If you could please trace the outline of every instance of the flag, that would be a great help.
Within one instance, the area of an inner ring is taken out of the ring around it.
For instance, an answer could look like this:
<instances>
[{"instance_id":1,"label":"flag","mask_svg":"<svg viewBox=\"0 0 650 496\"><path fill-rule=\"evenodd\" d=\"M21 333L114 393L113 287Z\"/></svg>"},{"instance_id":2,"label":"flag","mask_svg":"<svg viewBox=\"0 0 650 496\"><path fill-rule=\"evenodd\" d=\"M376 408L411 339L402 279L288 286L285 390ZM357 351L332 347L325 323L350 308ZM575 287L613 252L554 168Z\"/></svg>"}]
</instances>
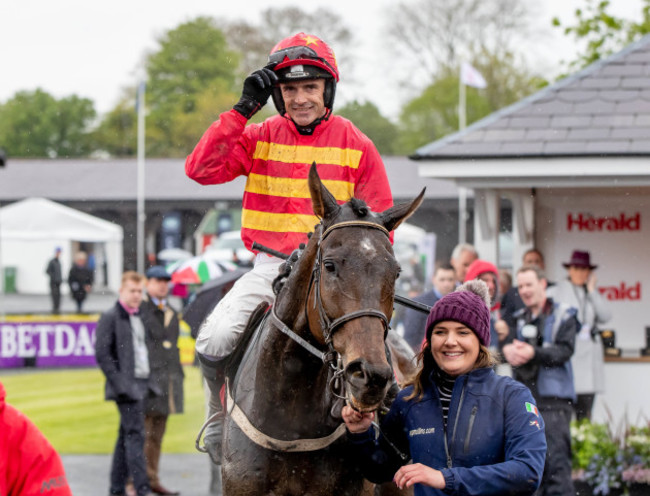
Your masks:
<instances>
[{"instance_id":1,"label":"flag","mask_svg":"<svg viewBox=\"0 0 650 496\"><path fill-rule=\"evenodd\" d=\"M467 86L478 88L484 88L488 85L480 72L467 62L463 62L461 65L461 71L460 75L461 83Z\"/></svg>"},{"instance_id":2,"label":"flag","mask_svg":"<svg viewBox=\"0 0 650 496\"><path fill-rule=\"evenodd\" d=\"M525 402L526 411L534 414L537 416L539 416L539 412L536 406L528 402Z\"/></svg>"}]
</instances>

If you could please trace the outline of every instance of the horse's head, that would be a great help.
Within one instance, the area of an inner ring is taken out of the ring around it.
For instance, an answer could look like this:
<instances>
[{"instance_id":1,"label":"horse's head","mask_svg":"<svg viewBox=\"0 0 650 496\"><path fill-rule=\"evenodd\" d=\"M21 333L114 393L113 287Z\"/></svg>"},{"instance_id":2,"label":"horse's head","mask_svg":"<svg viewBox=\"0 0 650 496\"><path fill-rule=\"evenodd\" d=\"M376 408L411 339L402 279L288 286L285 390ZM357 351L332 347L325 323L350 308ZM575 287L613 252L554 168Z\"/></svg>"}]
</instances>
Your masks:
<instances>
[{"instance_id":1,"label":"horse's head","mask_svg":"<svg viewBox=\"0 0 650 496\"><path fill-rule=\"evenodd\" d=\"M393 373L386 356L385 339L389 321L392 313L395 283L400 270L388 234L412 214L422 202L424 190L411 203L395 206L381 213L372 212L364 202L355 198L340 206L321 181L313 163L309 177L309 185L314 211L322 220L322 229L315 270L315 275L309 298L307 316L312 335L323 344L331 344L342 360L348 400L357 409L367 411L375 409L384 398Z\"/></svg>"}]
</instances>

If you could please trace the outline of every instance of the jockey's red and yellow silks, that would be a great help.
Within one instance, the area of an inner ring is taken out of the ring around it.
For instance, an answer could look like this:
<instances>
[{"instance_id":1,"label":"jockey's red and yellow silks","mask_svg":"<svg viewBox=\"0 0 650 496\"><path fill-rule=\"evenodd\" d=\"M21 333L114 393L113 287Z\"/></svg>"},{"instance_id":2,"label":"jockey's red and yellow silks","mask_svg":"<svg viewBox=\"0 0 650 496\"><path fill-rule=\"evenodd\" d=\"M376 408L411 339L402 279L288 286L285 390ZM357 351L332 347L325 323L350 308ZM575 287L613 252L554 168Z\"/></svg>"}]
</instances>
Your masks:
<instances>
[{"instance_id":1,"label":"jockey's red and yellow silks","mask_svg":"<svg viewBox=\"0 0 650 496\"><path fill-rule=\"evenodd\" d=\"M308 136L300 135L291 121L279 115L268 119L263 123L246 125L247 120L236 111L232 110L220 115L220 119L210 126L186 161L185 169L188 176L201 184L219 184L228 182L241 175L248 176L243 199L242 224L242 239L249 249L254 241L288 254L306 240L306 233L312 231L319 220L314 215L307 181L310 165L315 161L322 181L340 204L353 197L364 200L375 213L393 206L392 197L383 162L373 143L349 121L339 116L333 116L315 127L314 135Z\"/></svg>"}]
</instances>

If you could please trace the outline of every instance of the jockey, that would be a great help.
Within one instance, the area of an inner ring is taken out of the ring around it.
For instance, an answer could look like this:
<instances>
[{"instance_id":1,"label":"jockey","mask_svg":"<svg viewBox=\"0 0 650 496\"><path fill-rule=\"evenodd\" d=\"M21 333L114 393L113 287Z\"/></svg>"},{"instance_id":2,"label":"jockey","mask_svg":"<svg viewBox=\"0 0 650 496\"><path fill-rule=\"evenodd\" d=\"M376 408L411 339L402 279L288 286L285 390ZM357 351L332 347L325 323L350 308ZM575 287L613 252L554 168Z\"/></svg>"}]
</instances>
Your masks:
<instances>
[{"instance_id":1,"label":"jockey","mask_svg":"<svg viewBox=\"0 0 650 496\"><path fill-rule=\"evenodd\" d=\"M382 159L372 141L349 121L332 113L339 72L334 52L325 42L313 35L299 33L281 41L272 49L266 66L254 72L244 80L242 97L232 110L223 113L207 130L186 161L185 170L190 178L204 185L226 183L242 175L247 176L242 209L242 239L250 251L254 241L280 252L289 254L307 240L307 235L319 221L313 212L307 181L310 165L316 161L319 174L340 204L354 197L364 200L373 211L383 211L394 204ZM260 302L273 303L272 283L283 260L257 252L253 269L241 277L206 319L197 336L196 350L211 391L210 412L219 409L218 393L223 383L224 360L235 350L250 315ZM215 463L220 463L221 424L214 421L206 430L205 443ZM266 104L271 95L279 115L248 125L248 120Z\"/></svg>"}]
</instances>

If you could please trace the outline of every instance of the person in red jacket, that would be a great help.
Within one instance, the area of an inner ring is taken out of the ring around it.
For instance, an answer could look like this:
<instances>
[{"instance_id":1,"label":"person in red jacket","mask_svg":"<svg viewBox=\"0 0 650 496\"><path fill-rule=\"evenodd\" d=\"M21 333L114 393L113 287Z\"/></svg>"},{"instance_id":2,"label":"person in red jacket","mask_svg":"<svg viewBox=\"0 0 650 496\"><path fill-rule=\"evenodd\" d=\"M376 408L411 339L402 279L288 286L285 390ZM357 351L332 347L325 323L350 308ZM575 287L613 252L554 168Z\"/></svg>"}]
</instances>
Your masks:
<instances>
[{"instance_id":1,"label":"person in red jacket","mask_svg":"<svg viewBox=\"0 0 650 496\"><path fill-rule=\"evenodd\" d=\"M290 254L307 240L307 235L320 220L313 213L307 178L311 164L315 162L321 178L340 204L354 197L366 202L372 211L382 211L394 205L383 162L374 143L348 120L332 113L339 72L334 52L325 42L313 35L298 33L279 42L271 51L267 65L244 79L242 97L232 110L225 112L210 126L186 161L185 170L190 178L204 185L227 183L242 175L247 176L242 208L242 239L250 250L254 241L280 252ZM213 391L220 388L221 364L235 349L250 314L261 301L273 302L272 283L283 260L258 253L252 270L240 279L207 318L197 337L196 350ZM271 95L279 114L260 123L247 125L249 119L264 106ZM214 424L207 431L205 441L209 451L213 432L219 425ZM212 410L220 406L215 400Z\"/></svg>"},{"instance_id":2,"label":"person in red jacket","mask_svg":"<svg viewBox=\"0 0 650 496\"><path fill-rule=\"evenodd\" d=\"M5 401L6 393L3 385L0 381L0 495L30 496L34 495L53 496L71 496L72 493L68 484L61 459L51 444L30 419Z\"/></svg>"}]
</instances>

